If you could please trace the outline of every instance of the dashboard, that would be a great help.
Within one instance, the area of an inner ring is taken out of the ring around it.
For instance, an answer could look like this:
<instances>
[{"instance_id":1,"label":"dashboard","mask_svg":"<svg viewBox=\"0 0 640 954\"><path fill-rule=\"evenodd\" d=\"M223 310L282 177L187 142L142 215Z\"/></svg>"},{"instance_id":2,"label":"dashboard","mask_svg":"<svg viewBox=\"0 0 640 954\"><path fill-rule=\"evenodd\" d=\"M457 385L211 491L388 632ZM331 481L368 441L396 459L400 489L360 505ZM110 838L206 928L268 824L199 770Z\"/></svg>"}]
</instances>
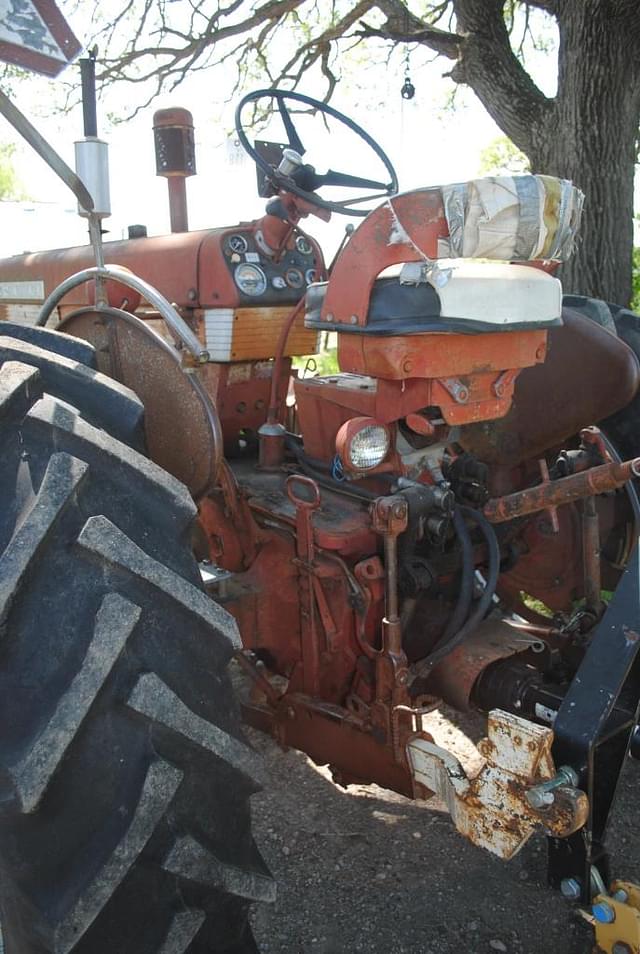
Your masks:
<instances>
[{"instance_id":1,"label":"dashboard","mask_svg":"<svg viewBox=\"0 0 640 954\"><path fill-rule=\"evenodd\" d=\"M284 251L274 258L264 243L259 230L238 228L225 234L222 240L222 250L224 259L243 304L277 304L296 303L310 284L318 280L318 270L323 265L318 260L316 250L306 236L294 230Z\"/></svg>"}]
</instances>

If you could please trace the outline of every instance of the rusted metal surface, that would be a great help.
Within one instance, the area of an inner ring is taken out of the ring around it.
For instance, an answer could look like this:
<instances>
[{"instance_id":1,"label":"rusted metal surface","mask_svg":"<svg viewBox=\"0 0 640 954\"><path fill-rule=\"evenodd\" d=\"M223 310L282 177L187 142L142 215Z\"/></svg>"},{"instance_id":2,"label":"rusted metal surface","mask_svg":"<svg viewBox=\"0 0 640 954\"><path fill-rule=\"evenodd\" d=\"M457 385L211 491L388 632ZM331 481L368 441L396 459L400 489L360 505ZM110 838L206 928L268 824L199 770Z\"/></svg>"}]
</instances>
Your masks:
<instances>
[{"instance_id":1,"label":"rusted metal surface","mask_svg":"<svg viewBox=\"0 0 640 954\"><path fill-rule=\"evenodd\" d=\"M200 369L198 374L216 407L223 431L225 455L230 459L246 454L247 445L256 442L259 429L266 421L269 396L274 368L272 362L257 361L253 362L209 362ZM291 361L287 357L281 365L279 420L284 423L286 412L285 401L287 381L290 375Z\"/></svg>"},{"instance_id":2,"label":"rusted metal surface","mask_svg":"<svg viewBox=\"0 0 640 954\"><path fill-rule=\"evenodd\" d=\"M402 627L399 614L398 591L398 536L407 529L408 505L404 497L397 495L378 498L371 506L372 527L383 538L385 577L385 615L381 622L382 648L375 658L375 701L372 707L372 719L382 731L390 731L392 749L395 760L402 764L407 760L402 741L402 726L407 724L406 712L411 702L408 692L408 661L402 645Z\"/></svg>"},{"instance_id":3,"label":"rusted metal surface","mask_svg":"<svg viewBox=\"0 0 640 954\"><path fill-rule=\"evenodd\" d=\"M104 287L106 281L115 278L119 283L140 293L145 299L158 317L162 318L174 339L183 350L182 356L185 367L198 366L209 361L209 354L200 342L190 326L167 299L153 287L141 280L127 269L111 266L105 268L100 249L96 249L97 266L71 275L52 292L43 303L41 311L36 324L44 326L64 298L75 288L94 282L94 293L90 296L100 309L107 306L108 302ZM101 238L98 232L98 243Z\"/></svg>"},{"instance_id":4,"label":"rusted metal surface","mask_svg":"<svg viewBox=\"0 0 640 954\"><path fill-rule=\"evenodd\" d=\"M508 414L502 419L480 425L469 424L460 434L461 445L486 463L510 466L541 457L550 447L559 447L583 428L604 419L627 405L635 396L640 385L640 373L637 358L625 343L591 320L568 309L563 309L563 326L548 329L548 352L544 363L522 370L515 382L514 401ZM542 398L544 410L541 414Z\"/></svg>"},{"instance_id":5,"label":"rusted metal surface","mask_svg":"<svg viewBox=\"0 0 640 954\"><path fill-rule=\"evenodd\" d=\"M91 343L96 349L98 369L133 389L145 404L145 434L149 456L157 463L187 485L196 500L215 483L222 455L222 440L217 412L195 374L188 374L182 369L179 354L143 322L126 312L107 308L102 310L84 309L64 320L61 330Z\"/></svg>"},{"instance_id":6,"label":"rusted metal surface","mask_svg":"<svg viewBox=\"0 0 640 954\"><path fill-rule=\"evenodd\" d=\"M614 490L622 486L629 480L640 475L640 457L623 463L612 462L552 481L546 481L535 487L527 488L516 493L489 500L484 508L484 515L493 523L505 522L519 517L567 504L579 499Z\"/></svg>"},{"instance_id":7,"label":"rusted metal surface","mask_svg":"<svg viewBox=\"0 0 640 954\"><path fill-rule=\"evenodd\" d=\"M584 572L581 506L579 502L557 508L559 532L554 534L550 519L545 511L534 515L518 533L516 544L520 554L514 566L499 576L498 595L515 612L526 619L544 625L546 620L521 601L523 593L540 601L552 611L570 612L573 604L584 597ZM620 574L620 564L624 564L637 537L626 495L617 493L598 497L597 505L601 543L601 570L604 589L614 589Z\"/></svg>"},{"instance_id":8,"label":"rusted metal surface","mask_svg":"<svg viewBox=\"0 0 640 954\"><path fill-rule=\"evenodd\" d=\"M156 157L156 174L167 178L171 229L172 233L188 231L188 212L186 190L186 177L193 176L196 172L193 118L188 110L176 107L155 111L153 118L153 123Z\"/></svg>"},{"instance_id":9,"label":"rusted metal surface","mask_svg":"<svg viewBox=\"0 0 640 954\"><path fill-rule=\"evenodd\" d=\"M409 741L408 750L416 781L444 798L456 828L474 843L505 859L513 857L537 829L541 828L557 837L567 837L585 824L589 809L588 800L583 793L567 785L556 788L551 801L540 809L534 809L527 798L529 790L541 781L554 779L556 772L551 752L554 731L500 710L489 713L487 738L479 743L478 748L486 763L476 778L469 779L457 759L447 751L423 739Z\"/></svg>"},{"instance_id":10,"label":"rusted metal surface","mask_svg":"<svg viewBox=\"0 0 640 954\"><path fill-rule=\"evenodd\" d=\"M299 573L301 634L302 691L316 697L319 692L320 678L319 674L321 649L320 642L320 608L316 591L314 574L315 552L312 515L319 508L321 500L320 490L315 481L308 477L295 475L288 478L286 484L287 495L296 508L296 563Z\"/></svg>"},{"instance_id":11,"label":"rusted metal surface","mask_svg":"<svg viewBox=\"0 0 640 954\"><path fill-rule=\"evenodd\" d=\"M212 309L230 308L245 311L248 306L293 306L304 294L304 289L272 289L258 300L251 301L241 293L234 279L235 259L229 254L228 239L238 233L254 248L266 217L236 226L109 242L103 245L106 264L124 266L139 278L160 291L186 317L197 308ZM44 284L44 292L47 296L70 275L95 265L95 258L91 246L76 247L14 256L0 261L0 281L11 283L38 280ZM90 293L85 285L68 292L64 307L75 307L91 304ZM318 244L310 241L312 252L305 265L323 276L324 264ZM294 254L296 237L302 233L294 232L286 239L288 255ZM307 331L307 337L314 341L315 335Z\"/></svg>"},{"instance_id":12,"label":"rusted metal surface","mask_svg":"<svg viewBox=\"0 0 640 954\"><path fill-rule=\"evenodd\" d=\"M243 713L246 721L257 728L270 733L283 745L297 748L307 753L319 765L329 764L336 782L343 785L375 783L411 798L428 798L431 794L414 777L407 761L399 762L394 758L388 738L380 728L341 706L315 700L301 693L286 693L277 710L265 706L243 705ZM411 717L406 715L405 743L415 735L411 726ZM428 741L431 737L424 732L421 737Z\"/></svg>"},{"instance_id":13,"label":"rusted metal surface","mask_svg":"<svg viewBox=\"0 0 640 954\"><path fill-rule=\"evenodd\" d=\"M586 608L598 615L603 608L601 593L602 587L600 555L600 543L599 520L594 497L588 497L583 501L582 520L582 535L584 570L584 592Z\"/></svg>"},{"instance_id":14,"label":"rusted metal surface","mask_svg":"<svg viewBox=\"0 0 640 954\"><path fill-rule=\"evenodd\" d=\"M335 264L322 308L322 319L330 315L335 323L351 324L353 317L359 326L365 325L371 291L375 279L382 270L392 264L423 260L425 255L432 260L438 257L437 238L447 238L448 232L440 188L413 191L393 197L393 210L388 202L373 211L354 233ZM391 243L389 239L399 219L409 240Z\"/></svg>"},{"instance_id":15,"label":"rusted metal surface","mask_svg":"<svg viewBox=\"0 0 640 954\"><path fill-rule=\"evenodd\" d=\"M512 397L512 385L506 388L502 396L495 397L493 386L498 374L494 372L475 371L464 376L462 380L468 392L468 401L460 404L438 378L409 377L405 380L376 379L360 374L343 374L297 380L294 385L300 427L304 435L305 449L310 456L329 461L335 454L336 437L343 424L357 416L373 417L381 423L392 424L427 407L438 407L446 424L452 426L499 418L508 413Z\"/></svg>"},{"instance_id":16,"label":"rusted metal surface","mask_svg":"<svg viewBox=\"0 0 640 954\"><path fill-rule=\"evenodd\" d=\"M266 422L258 429L259 451L259 461L258 466L263 470L277 470L281 468L285 458L285 442L286 430L284 426L276 421L272 423Z\"/></svg>"},{"instance_id":17,"label":"rusted metal surface","mask_svg":"<svg viewBox=\"0 0 640 954\"><path fill-rule=\"evenodd\" d=\"M461 711L465 711L471 708L471 696L474 684L485 669L494 662L528 650L535 640L525 632L519 632L502 620L496 619L487 619L462 644L457 647L432 670L426 683L426 689L432 694L440 697L448 704Z\"/></svg>"},{"instance_id":18,"label":"rusted metal surface","mask_svg":"<svg viewBox=\"0 0 640 954\"><path fill-rule=\"evenodd\" d=\"M383 536L385 551L386 585L386 616L389 621L399 622L398 607L397 578L397 536L407 528L408 512L407 500L400 496L390 496L377 499L371 507L372 524L375 532Z\"/></svg>"},{"instance_id":19,"label":"rusted metal surface","mask_svg":"<svg viewBox=\"0 0 640 954\"><path fill-rule=\"evenodd\" d=\"M501 398L512 391L516 373L512 370L532 366L545 360L546 352L547 331L543 330L486 332L480 335L440 334L395 336L357 335L338 335L338 357L341 371L370 375L381 379L400 380L410 377L446 379L481 372L493 372L491 389L495 397Z\"/></svg>"},{"instance_id":20,"label":"rusted metal surface","mask_svg":"<svg viewBox=\"0 0 640 954\"><path fill-rule=\"evenodd\" d=\"M370 555L376 552L377 538L371 525L371 520L365 503L357 502L343 495L323 488L321 505L314 515L314 537L316 546L320 549L326 549L336 552L346 559L353 557L361 558L362 554ZM287 473L273 473L256 470L252 461L237 460L230 463L242 492L246 497L253 512L261 519L282 521L292 529L295 525L295 509L284 488Z\"/></svg>"}]
</instances>

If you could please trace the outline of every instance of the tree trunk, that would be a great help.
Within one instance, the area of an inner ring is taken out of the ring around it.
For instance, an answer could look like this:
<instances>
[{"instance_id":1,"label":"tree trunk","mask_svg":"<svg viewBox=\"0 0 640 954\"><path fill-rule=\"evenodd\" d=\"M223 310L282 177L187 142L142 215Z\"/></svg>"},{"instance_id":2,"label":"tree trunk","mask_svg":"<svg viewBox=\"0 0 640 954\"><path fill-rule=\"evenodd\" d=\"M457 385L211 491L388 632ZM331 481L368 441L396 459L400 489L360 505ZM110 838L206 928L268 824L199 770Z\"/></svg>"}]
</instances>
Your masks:
<instances>
[{"instance_id":1,"label":"tree trunk","mask_svg":"<svg viewBox=\"0 0 640 954\"><path fill-rule=\"evenodd\" d=\"M532 171L572 180L586 194L583 223L575 254L560 272L566 291L589 295L625 305L630 301L633 240L633 190L638 127L640 119L640 13L637 0L556 0L552 3L531 2L554 12L559 26L558 91L555 98L544 97L511 51L502 0L454 0L460 43L456 65L451 74L455 80L468 84L500 127L530 159Z\"/></svg>"},{"instance_id":2,"label":"tree trunk","mask_svg":"<svg viewBox=\"0 0 640 954\"><path fill-rule=\"evenodd\" d=\"M563 4L559 20L560 36L558 93L550 116L538 124L529 154L533 171L571 179L585 194L584 214L576 252L559 273L566 291L596 297L627 306L631 298L631 268L633 245L634 178L640 105L640 82L637 11L626 18L614 10L615 5L605 0L585 2Z\"/></svg>"}]
</instances>

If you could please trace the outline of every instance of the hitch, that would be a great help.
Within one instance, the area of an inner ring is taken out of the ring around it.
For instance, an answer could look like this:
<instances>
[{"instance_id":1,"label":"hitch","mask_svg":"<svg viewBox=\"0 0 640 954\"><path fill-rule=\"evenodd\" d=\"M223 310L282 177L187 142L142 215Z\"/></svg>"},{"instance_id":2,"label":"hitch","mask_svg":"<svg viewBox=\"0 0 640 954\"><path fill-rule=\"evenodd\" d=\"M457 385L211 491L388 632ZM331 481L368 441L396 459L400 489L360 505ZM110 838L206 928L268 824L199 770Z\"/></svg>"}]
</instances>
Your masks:
<instances>
[{"instance_id":1,"label":"hitch","mask_svg":"<svg viewBox=\"0 0 640 954\"><path fill-rule=\"evenodd\" d=\"M590 813L586 794L575 787L577 775L565 766L556 773L551 752L554 736L553 730L500 710L494 710L488 716L488 736L478 744L479 753L485 758L485 765L475 778L469 779L457 759L447 751L422 738L415 738L408 743L408 753L416 781L440 796L446 803L456 828L471 841L504 859L513 857L536 830L542 829L558 838L567 837L584 826Z\"/></svg>"}]
</instances>

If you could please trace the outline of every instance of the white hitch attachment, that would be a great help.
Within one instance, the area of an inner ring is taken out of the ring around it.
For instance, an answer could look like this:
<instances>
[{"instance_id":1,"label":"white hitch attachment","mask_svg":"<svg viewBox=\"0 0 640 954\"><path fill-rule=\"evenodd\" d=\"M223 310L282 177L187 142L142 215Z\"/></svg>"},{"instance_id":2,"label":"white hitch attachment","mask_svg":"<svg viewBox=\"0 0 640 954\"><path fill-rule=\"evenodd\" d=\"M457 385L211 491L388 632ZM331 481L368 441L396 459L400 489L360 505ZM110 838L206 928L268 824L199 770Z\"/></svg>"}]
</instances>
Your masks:
<instances>
[{"instance_id":1,"label":"white hitch attachment","mask_svg":"<svg viewBox=\"0 0 640 954\"><path fill-rule=\"evenodd\" d=\"M578 779L572 769L565 767L556 772L551 752L554 735L553 730L500 710L493 710L488 717L488 735L478 743L478 750L485 760L484 768L473 778L469 778L458 760L446 750L422 738L415 738L408 745L408 754L415 780L441 798L446 804L457 829L471 841L504 859L512 858L538 828L555 837L567 837L586 824L589 808L587 795L575 787Z\"/></svg>"}]
</instances>

